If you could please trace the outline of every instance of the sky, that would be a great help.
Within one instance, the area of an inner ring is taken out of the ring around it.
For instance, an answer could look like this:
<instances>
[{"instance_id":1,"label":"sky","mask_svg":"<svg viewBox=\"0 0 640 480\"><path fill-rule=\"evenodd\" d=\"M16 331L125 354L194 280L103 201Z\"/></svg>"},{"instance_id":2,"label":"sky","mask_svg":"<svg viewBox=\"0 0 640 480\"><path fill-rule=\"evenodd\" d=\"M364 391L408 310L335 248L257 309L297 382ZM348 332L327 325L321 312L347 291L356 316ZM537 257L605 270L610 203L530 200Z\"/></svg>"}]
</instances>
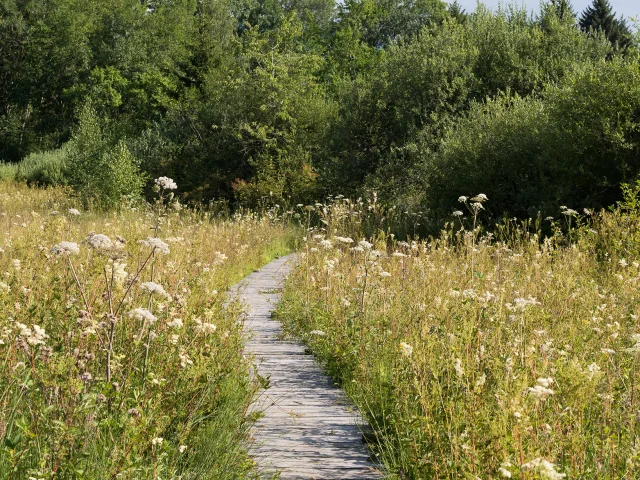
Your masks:
<instances>
[{"instance_id":1,"label":"sky","mask_svg":"<svg viewBox=\"0 0 640 480\"><path fill-rule=\"evenodd\" d=\"M640 17L640 0L609 0L617 16L634 17ZM539 12L539 0L512 0L517 5L525 5L528 11ZM575 10L579 16L587 6L592 4L592 0L572 0L571 2ZM475 10L477 0L458 0L458 3L469 13ZM495 0L482 0L484 4L493 9L497 8L499 3L506 4L512 3L511 1Z\"/></svg>"}]
</instances>

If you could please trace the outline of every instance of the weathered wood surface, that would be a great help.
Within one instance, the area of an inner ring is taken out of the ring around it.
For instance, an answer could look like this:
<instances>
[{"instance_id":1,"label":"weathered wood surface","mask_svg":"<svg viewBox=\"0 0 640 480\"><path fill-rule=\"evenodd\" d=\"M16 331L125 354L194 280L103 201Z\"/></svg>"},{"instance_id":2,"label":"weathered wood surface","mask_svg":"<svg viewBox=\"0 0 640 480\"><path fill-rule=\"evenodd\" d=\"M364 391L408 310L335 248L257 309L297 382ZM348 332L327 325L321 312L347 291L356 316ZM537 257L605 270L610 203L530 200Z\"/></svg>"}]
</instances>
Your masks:
<instances>
[{"instance_id":1,"label":"weathered wood surface","mask_svg":"<svg viewBox=\"0 0 640 480\"><path fill-rule=\"evenodd\" d=\"M282 331L279 323L271 318L271 313L280 297L279 292L295 258L291 255L276 260L246 278L232 289L247 306L247 317L245 321L246 344L244 353L255 356L258 374L269 379L269 386L254 402L251 409L263 412L264 416L253 426L249 451L256 462L260 475L270 479L277 471L282 479L381 479L380 466L370 460L370 451L362 441L363 419L344 394L322 370L316 361L300 342L278 340Z\"/></svg>"}]
</instances>

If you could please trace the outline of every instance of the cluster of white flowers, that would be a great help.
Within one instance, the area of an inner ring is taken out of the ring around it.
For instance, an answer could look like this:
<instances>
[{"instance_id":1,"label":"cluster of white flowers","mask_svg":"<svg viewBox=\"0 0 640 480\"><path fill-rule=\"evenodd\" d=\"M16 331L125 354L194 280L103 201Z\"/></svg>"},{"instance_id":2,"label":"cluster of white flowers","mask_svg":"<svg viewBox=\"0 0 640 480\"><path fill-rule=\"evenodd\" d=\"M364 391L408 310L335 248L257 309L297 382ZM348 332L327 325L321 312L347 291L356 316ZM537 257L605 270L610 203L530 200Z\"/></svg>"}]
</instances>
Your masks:
<instances>
[{"instance_id":1,"label":"cluster of white flowers","mask_svg":"<svg viewBox=\"0 0 640 480\"><path fill-rule=\"evenodd\" d=\"M25 338L28 344L33 346L45 344L45 340L50 337L46 334L45 329L37 325L32 325L33 329L28 328L27 326L21 323L16 322L16 326L20 329L19 336Z\"/></svg>"},{"instance_id":2,"label":"cluster of white flowers","mask_svg":"<svg viewBox=\"0 0 640 480\"><path fill-rule=\"evenodd\" d=\"M125 269L126 267L126 263L122 263L117 261L112 261L112 274L114 282L117 286L123 286L128 274Z\"/></svg>"},{"instance_id":3,"label":"cluster of white flowers","mask_svg":"<svg viewBox=\"0 0 640 480\"><path fill-rule=\"evenodd\" d=\"M173 190L177 189L177 185L174 180L168 177L164 176L155 179L155 185L156 185L162 189L169 190Z\"/></svg>"},{"instance_id":4,"label":"cluster of white flowers","mask_svg":"<svg viewBox=\"0 0 640 480\"><path fill-rule=\"evenodd\" d=\"M217 327L213 324L205 322L204 322L199 318L195 318L194 320L196 324L195 328L196 332L205 334L205 335L214 333L216 331Z\"/></svg>"},{"instance_id":5,"label":"cluster of white flowers","mask_svg":"<svg viewBox=\"0 0 640 480\"><path fill-rule=\"evenodd\" d=\"M354 242L350 237L346 237L336 236L335 239L337 242L345 244L350 244Z\"/></svg>"},{"instance_id":6,"label":"cluster of white flowers","mask_svg":"<svg viewBox=\"0 0 640 480\"><path fill-rule=\"evenodd\" d=\"M156 237L149 237L145 240L139 240L138 243L145 246L155 249L156 252L163 254L169 254L170 252L169 245L160 239Z\"/></svg>"},{"instance_id":7,"label":"cluster of white flowers","mask_svg":"<svg viewBox=\"0 0 640 480\"><path fill-rule=\"evenodd\" d=\"M312 330L310 333L310 335L320 336L324 336L328 335L323 331L319 330Z\"/></svg>"},{"instance_id":8,"label":"cluster of white flowers","mask_svg":"<svg viewBox=\"0 0 640 480\"><path fill-rule=\"evenodd\" d=\"M406 357L411 357L413 352L413 347L409 344L404 342L400 342L399 346L400 348L401 354Z\"/></svg>"},{"instance_id":9,"label":"cluster of white flowers","mask_svg":"<svg viewBox=\"0 0 640 480\"><path fill-rule=\"evenodd\" d=\"M193 365L193 362L187 354L181 351L178 354L180 360L180 364L181 368L185 368L189 365Z\"/></svg>"},{"instance_id":10,"label":"cluster of white flowers","mask_svg":"<svg viewBox=\"0 0 640 480\"><path fill-rule=\"evenodd\" d=\"M460 358L456 358L455 362L454 363L454 368L458 377L463 377L465 373L462 363Z\"/></svg>"},{"instance_id":11,"label":"cluster of white flowers","mask_svg":"<svg viewBox=\"0 0 640 480\"><path fill-rule=\"evenodd\" d=\"M319 245L323 248L327 250L329 250L333 248L331 241L324 239L319 242Z\"/></svg>"},{"instance_id":12,"label":"cluster of white flowers","mask_svg":"<svg viewBox=\"0 0 640 480\"><path fill-rule=\"evenodd\" d=\"M505 304L508 310L515 311L513 310L521 311L525 310L528 306L541 305L539 301L532 297L526 298L515 298L512 304L510 303Z\"/></svg>"},{"instance_id":13,"label":"cluster of white flowers","mask_svg":"<svg viewBox=\"0 0 640 480\"><path fill-rule=\"evenodd\" d=\"M3 282L0 282L0 293L7 293L11 292L11 287L7 284Z\"/></svg>"},{"instance_id":14,"label":"cluster of white flowers","mask_svg":"<svg viewBox=\"0 0 640 480\"><path fill-rule=\"evenodd\" d=\"M541 479L546 480L560 480L566 477L566 474L557 472L554 464L545 459L540 458L536 458L520 466L523 471L537 471Z\"/></svg>"},{"instance_id":15,"label":"cluster of white flowers","mask_svg":"<svg viewBox=\"0 0 640 480\"><path fill-rule=\"evenodd\" d=\"M512 475L508 468L512 466L511 462L506 461L508 462L503 462L498 470L498 473L504 478L511 478Z\"/></svg>"},{"instance_id":16,"label":"cluster of white flowers","mask_svg":"<svg viewBox=\"0 0 640 480\"><path fill-rule=\"evenodd\" d=\"M80 211L74 208L70 208L68 211L68 214L72 216L78 216L80 215Z\"/></svg>"},{"instance_id":17,"label":"cluster of white flowers","mask_svg":"<svg viewBox=\"0 0 640 480\"><path fill-rule=\"evenodd\" d=\"M574 210L566 207L567 206L562 206L560 207L561 211L561 214L567 216L575 216L577 215L577 211Z\"/></svg>"},{"instance_id":18,"label":"cluster of white flowers","mask_svg":"<svg viewBox=\"0 0 640 480\"><path fill-rule=\"evenodd\" d=\"M544 401L550 396L556 393L549 387L553 384L554 380L550 377L546 378L542 377L537 379L537 384L533 387L529 387L528 390L529 394L539 401Z\"/></svg>"},{"instance_id":19,"label":"cluster of white flowers","mask_svg":"<svg viewBox=\"0 0 640 480\"><path fill-rule=\"evenodd\" d=\"M175 328L178 329L183 327L183 323L182 319L178 318L175 319L167 323L167 326L171 328Z\"/></svg>"},{"instance_id":20,"label":"cluster of white flowers","mask_svg":"<svg viewBox=\"0 0 640 480\"><path fill-rule=\"evenodd\" d=\"M52 247L51 252L56 255L65 255L78 254L80 250L77 243L64 241Z\"/></svg>"},{"instance_id":21,"label":"cluster of white flowers","mask_svg":"<svg viewBox=\"0 0 640 480\"><path fill-rule=\"evenodd\" d=\"M153 446L159 446L163 443L164 439L161 437L156 437L154 438L153 438L151 443L152 443Z\"/></svg>"},{"instance_id":22,"label":"cluster of white flowers","mask_svg":"<svg viewBox=\"0 0 640 480\"><path fill-rule=\"evenodd\" d=\"M148 310L144 308L137 308L128 312L129 316L142 321L148 322L149 324L153 324L157 321L157 317L156 317Z\"/></svg>"},{"instance_id":23,"label":"cluster of white flowers","mask_svg":"<svg viewBox=\"0 0 640 480\"><path fill-rule=\"evenodd\" d=\"M108 249L112 247L113 243L111 239L107 236L103 234L98 234L91 232L85 240L90 247L96 249Z\"/></svg>"},{"instance_id":24,"label":"cluster of white flowers","mask_svg":"<svg viewBox=\"0 0 640 480\"><path fill-rule=\"evenodd\" d=\"M155 294L166 297L168 299L172 298L164 289L162 286L154 282L146 282L141 284L139 288L143 291L148 293L152 295Z\"/></svg>"}]
</instances>

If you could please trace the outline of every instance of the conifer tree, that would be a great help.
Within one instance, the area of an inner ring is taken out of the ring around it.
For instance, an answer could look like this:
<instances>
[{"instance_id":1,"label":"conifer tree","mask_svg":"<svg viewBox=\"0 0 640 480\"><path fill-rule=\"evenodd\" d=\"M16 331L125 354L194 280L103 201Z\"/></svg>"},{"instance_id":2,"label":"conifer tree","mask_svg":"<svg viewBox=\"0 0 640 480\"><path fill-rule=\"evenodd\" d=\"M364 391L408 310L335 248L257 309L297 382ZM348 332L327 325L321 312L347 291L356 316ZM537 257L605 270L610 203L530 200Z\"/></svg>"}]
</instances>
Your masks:
<instances>
[{"instance_id":1,"label":"conifer tree","mask_svg":"<svg viewBox=\"0 0 640 480\"><path fill-rule=\"evenodd\" d=\"M617 19L608 0L593 0L592 6L586 8L582 15L579 23L582 30L587 33L603 32L607 39L617 48L621 50L626 50L632 43L631 33L624 19Z\"/></svg>"}]
</instances>

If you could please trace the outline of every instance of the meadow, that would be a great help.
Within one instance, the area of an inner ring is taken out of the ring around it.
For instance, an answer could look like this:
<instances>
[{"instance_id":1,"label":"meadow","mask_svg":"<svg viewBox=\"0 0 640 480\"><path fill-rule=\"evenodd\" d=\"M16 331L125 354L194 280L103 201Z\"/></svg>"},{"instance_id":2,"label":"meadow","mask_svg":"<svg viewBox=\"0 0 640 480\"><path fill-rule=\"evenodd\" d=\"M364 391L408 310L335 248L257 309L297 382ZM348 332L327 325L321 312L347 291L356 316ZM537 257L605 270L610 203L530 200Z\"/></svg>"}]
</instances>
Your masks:
<instances>
[{"instance_id":1,"label":"meadow","mask_svg":"<svg viewBox=\"0 0 640 480\"><path fill-rule=\"evenodd\" d=\"M80 209L74 196L62 188L36 189L14 183L0 182L0 397L0 479L31 479L250 478L253 466L243 449L246 427L245 411L256 388L247 375L250 361L242 356L242 306L227 302L225 289L248 273L289 250L290 232L274 216L240 213L230 216L216 215L205 209L185 209L174 197L175 182L163 176L155 181L155 202L122 207L109 213Z\"/></svg>"},{"instance_id":2,"label":"meadow","mask_svg":"<svg viewBox=\"0 0 640 480\"><path fill-rule=\"evenodd\" d=\"M277 313L291 334L302 337L368 418L374 430L370 442L395 478L502 478L537 479L588 478L638 478L640 474L640 448L638 436L640 328L638 290L640 283L640 183L625 187L625 198L615 209L593 212L561 207L556 216L525 221L509 219L489 223L484 210L491 200L485 195L460 198L452 217L437 237L400 241L384 230L363 239L363 224L385 214L375 202L354 202L340 198L307 209L320 219L322 228L311 228L302 241L298 269L292 273Z\"/></svg>"}]
</instances>

